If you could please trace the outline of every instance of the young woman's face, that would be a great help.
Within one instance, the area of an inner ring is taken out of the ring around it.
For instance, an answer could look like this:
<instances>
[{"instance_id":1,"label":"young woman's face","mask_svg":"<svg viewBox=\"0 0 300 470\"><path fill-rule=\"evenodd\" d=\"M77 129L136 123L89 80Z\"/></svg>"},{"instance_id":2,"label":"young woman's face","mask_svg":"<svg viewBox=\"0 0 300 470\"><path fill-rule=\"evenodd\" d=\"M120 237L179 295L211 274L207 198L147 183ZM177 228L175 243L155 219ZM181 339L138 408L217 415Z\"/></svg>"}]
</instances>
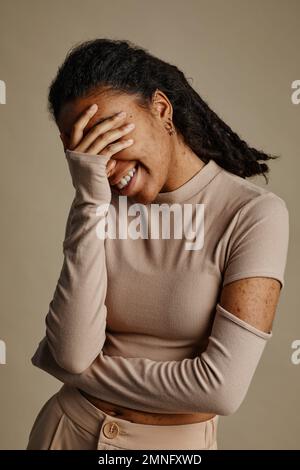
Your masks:
<instances>
[{"instance_id":1,"label":"young woman's face","mask_svg":"<svg viewBox=\"0 0 300 470\"><path fill-rule=\"evenodd\" d=\"M114 93L104 90L98 94L78 99L65 105L61 111L58 122L59 131L67 138L69 138L73 124L84 110L95 102L98 106L98 110L91 118L84 130L84 136L100 121L109 118L121 111L128 113L119 126L132 123L136 124L134 129L116 140L126 140L133 137L134 141L129 147L125 148L114 154L111 158L117 162L109 177L109 180L112 190L121 195L117 185L121 179L132 168L136 167L136 177L126 195L133 198L138 202L146 204L154 200L160 191L168 191L166 184L168 178L172 172L171 160L175 149L175 138L169 135L165 127L166 121L172 111L170 103L163 93L158 92L152 105L151 111L139 107L134 96L126 94Z\"/></svg>"}]
</instances>

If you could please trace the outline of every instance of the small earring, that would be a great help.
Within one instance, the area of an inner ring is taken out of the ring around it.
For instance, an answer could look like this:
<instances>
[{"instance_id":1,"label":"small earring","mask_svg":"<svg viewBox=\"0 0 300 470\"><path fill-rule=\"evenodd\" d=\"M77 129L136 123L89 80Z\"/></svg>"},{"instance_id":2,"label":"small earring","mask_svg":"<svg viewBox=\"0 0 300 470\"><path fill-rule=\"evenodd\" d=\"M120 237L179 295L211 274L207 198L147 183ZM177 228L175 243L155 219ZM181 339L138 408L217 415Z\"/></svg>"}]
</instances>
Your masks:
<instances>
[{"instance_id":1,"label":"small earring","mask_svg":"<svg viewBox=\"0 0 300 470\"><path fill-rule=\"evenodd\" d=\"M172 122L171 120L168 120L169 125L167 126L166 124L165 127L169 134L170 135L176 134L175 128L173 127Z\"/></svg>"}]
</instances>

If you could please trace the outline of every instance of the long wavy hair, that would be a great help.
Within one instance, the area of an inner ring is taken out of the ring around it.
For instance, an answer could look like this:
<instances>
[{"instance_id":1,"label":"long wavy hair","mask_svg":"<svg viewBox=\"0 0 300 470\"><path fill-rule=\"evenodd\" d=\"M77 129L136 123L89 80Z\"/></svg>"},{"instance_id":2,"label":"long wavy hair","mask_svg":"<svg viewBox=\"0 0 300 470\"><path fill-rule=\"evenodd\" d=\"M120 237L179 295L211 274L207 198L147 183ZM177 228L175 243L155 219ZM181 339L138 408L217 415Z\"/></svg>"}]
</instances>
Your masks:
<instances>
[{"instance_id":1,"label":"long wavy hair","mask_svg":"<svg viewBox=\"0 0 300 470\"><path fill-rule=\"evenodd\" d=\"M154 93L158 88L167 96L173 107L173 122L177 132L181 134L185 143L206 163L211 159L215 160L224 169L244 178L262 174L268 184L267 174L270 169L264 161L280 157L265 153L250 146L243 140L216 114L191 86L183 72L174 65L168 63L156 57L143 48L138 46L127 40L116 40L105 38L99 38L78 43L69 50L63 63L58 69L57 74L51 83L48 96L48 109L50 116L57 123L61 109L66 103L78 98L91 95L101 87L110 88L117 92L125 92L136 96L138 104L147 109Z\"/></svg>"}]
</instances>

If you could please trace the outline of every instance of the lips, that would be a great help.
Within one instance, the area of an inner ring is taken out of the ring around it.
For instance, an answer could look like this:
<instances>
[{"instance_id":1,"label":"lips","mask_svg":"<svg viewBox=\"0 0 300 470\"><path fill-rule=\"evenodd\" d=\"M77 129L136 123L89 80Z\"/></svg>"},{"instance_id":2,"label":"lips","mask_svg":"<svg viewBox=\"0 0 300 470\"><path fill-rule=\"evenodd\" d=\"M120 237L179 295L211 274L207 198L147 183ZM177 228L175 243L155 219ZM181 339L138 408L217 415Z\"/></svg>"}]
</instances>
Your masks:
<instances>
[{"instance_id":1,"label":"lips","mask_svg":"<svg viewBox=\"0 0 300 470\"><path fill-rule=\"evenodd\" d=\"M116 174L111 178L109 179L110 181L111 186L114 186L118 184L122 179L123 178L127 175L129 171L135 168L135 172L136 172L138 164L137 162L135 166L133 166L129 167L126 171L121 174Z\"/></svg>"},{"instance_id":2,"label":"lips","mask_svg":"<svg viewBox=\"0 0 300 470\"><path fill-rule=\"evenodd\" d=\"M123 195L127 195L131 190L135 184L138 172L138 168L139 168L138 164L137 164L135 173L131 179L125 187L120 189L118 187L118 190L119 194Z\"/></svg>"}]
</instances>

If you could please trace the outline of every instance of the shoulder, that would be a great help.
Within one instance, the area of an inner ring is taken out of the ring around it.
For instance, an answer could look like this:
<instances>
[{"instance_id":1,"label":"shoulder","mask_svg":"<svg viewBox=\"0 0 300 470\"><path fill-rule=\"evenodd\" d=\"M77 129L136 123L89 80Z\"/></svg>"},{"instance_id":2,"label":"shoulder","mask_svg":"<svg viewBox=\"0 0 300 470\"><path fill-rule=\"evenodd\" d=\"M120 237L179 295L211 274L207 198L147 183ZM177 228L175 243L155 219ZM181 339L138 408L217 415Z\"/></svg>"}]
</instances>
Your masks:
<instances>
[{"instance_id":1,"label":"shoulder","mask_svg":"<svg viewBox=\"0 0 300 470\"><path fill-rule=\"evenodd\" d=\"M238 216L240 220L247 213L259 216L265 213L274 213L288 215L288 210L286 202L282 197L268 189L269 188L262 187L250 180L243 178L228 171L220 167L222 171L219 172L216 179L216 189L222 196L222 210L231 212L231 217Z\"/></svg>"}]
</instances>

